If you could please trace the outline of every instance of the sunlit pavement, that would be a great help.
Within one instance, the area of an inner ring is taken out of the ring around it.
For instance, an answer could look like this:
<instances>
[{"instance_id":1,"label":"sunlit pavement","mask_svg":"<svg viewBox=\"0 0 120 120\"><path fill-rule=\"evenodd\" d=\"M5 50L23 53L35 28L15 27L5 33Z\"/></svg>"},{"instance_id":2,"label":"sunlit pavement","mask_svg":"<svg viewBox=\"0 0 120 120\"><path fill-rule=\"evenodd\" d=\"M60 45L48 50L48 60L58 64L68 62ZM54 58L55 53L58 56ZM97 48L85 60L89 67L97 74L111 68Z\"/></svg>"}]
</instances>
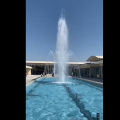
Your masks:
<instances>
[{"instance_id":1,"label":"sunlit pavement","mask_svg":"<svg viewBox=\"0 0 120 120\"><path fill-rule=\"evenodd\" d=\"M33 79L36 79L41 77L41 75L27 75L26 80L26 85L29 85L32 81L33 83Z\"/></svg>"}]
</instances>

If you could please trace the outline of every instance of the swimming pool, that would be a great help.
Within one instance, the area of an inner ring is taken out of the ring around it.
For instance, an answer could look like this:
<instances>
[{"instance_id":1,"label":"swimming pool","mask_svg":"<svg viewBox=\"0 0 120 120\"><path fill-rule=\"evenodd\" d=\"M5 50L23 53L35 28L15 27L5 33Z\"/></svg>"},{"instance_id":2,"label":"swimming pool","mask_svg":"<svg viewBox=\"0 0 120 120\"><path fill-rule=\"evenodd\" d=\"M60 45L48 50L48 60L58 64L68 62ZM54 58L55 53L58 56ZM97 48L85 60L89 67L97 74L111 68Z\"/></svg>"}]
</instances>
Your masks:
<instances>
[{"instance_id":1,"label":"swimming pool","mask_svg":"<svg viewBox=\"0 0 120 120\"><path fill-rule=\"evenodd\" d=\"M99 113L100 115L100 120L103 120L103 88L101 87L96 86L89 83L83 82L83 81L71 78L66 78L67 84L59 84L54 82L57 81L55 78L41 78L39 79L38 79L33 83L26 87L26 120L96 120L96 114Z\"/></svg>"}]
</instances>

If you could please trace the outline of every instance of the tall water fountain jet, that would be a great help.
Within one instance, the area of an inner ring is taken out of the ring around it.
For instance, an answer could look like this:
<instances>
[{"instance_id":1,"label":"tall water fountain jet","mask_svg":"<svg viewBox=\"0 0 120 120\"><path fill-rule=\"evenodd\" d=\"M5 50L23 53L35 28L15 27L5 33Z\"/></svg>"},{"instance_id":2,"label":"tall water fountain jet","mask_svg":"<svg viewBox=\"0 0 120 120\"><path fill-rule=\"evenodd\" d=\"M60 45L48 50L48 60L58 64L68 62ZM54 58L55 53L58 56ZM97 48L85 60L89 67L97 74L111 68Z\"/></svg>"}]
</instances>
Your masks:
<instances>
[{"instance_id":1,"label":"tall water fountain jet","mask_svg":"<svg viewBox=\"0 0 120 120\"><path fill-rule=\"evenodd\" d=\"M56 70L55 65L55 55L52 50L51 52L50 50L49 55L52 54L54 62L53 71L54 75L55 73L55 68Z\"/></svg>"},{"instance_id":2,"label":"tall water fountain jet","mask_svg":"<svg viewBox=\"0 0 120 120\"><path fill-rule=\"evenodd\" d=\"M61 16L59 19L58 24L57 42L56 47L56 59L58 70L58 74L59 82L65 82L65 77L67 70L67 63L69 59L68 46L68 30L65 18L63 12L63 11L62 9Z\"/></svg>"}]
</instances>

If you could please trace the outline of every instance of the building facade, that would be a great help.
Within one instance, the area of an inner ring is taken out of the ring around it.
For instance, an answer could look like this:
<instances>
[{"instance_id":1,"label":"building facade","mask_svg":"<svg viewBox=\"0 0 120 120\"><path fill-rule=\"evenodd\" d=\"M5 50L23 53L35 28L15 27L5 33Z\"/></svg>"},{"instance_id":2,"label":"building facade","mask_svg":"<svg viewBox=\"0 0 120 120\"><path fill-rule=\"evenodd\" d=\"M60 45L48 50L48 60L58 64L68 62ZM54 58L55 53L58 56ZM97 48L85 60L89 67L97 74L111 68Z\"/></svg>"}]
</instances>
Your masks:
<instances>
[{"instance_id":1,"label":"building facade","mask_svg":"<svg viewBox=\"0 0 120 120\"><path fill-rule=\"evenodd\" d=\"M87 62L68 62L67 68L67 72L66 74L70 76L77 77L83 77L98 78L103 78L103 56L90 56L87 60ZM56 75L57 73L57 69L54 70L54 65L56 69L57 67L57 66L55 62L49 61L26 61L26 65L31 67L31 75L35 75L48 74L52 74L54 71Z\"/></svg>"}]
</instances>

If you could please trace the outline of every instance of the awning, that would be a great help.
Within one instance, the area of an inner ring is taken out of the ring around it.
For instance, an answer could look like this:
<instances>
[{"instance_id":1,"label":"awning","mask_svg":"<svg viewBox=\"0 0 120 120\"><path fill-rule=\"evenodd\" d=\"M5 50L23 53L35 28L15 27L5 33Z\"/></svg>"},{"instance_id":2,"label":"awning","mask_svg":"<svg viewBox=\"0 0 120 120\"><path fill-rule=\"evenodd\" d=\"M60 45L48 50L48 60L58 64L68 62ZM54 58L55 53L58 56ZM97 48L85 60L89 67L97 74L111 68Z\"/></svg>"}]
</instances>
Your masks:
<instances>
[{"instance_id":1,"label":"awning","mask_svg":"<svg viewBox=\"0 0 120 120\"><path fill-rule=\"evenodd\" d=\"M52 65L57 62L49 61L26 61L26 64L29 65L46 65L44 64ZM87 63L85 62L69 62L66 64L73 65L78 65L79 63L79 65Z\"/></svg>"}]
</instances>

